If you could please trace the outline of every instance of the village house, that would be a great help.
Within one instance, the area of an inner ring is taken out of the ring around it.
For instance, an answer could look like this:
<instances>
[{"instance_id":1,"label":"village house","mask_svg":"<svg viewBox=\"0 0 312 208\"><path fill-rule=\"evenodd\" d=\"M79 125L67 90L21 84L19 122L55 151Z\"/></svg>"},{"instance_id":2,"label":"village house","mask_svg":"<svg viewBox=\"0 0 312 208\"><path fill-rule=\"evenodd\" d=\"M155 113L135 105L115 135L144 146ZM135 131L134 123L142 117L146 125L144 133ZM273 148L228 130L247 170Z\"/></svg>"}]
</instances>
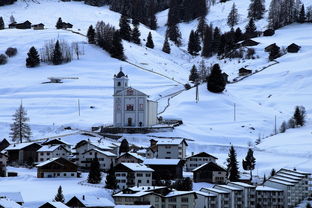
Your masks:
<instances>
[{"instance_id":1,"label":"village house","mask_svg":"<svg viewBox=\"0 0 312 208\"><path fill-rule=\"evenodd\" d=\"M188 157L186 157L186 161L185 166L187 172L191 171L196 168L206 163L212 162L216 163L216 161L218 158L205 152L202 152L194 155L192 152L192 155Z\"/></svg>"},{"instance_id":2,"label":"village house","mask_svg":"<svg viewBox=\"0 0 312 208\"><path fill-rule=\"evenodd\" d=\"M194 169L193 170L193 181L196 182L206 182L216 184L224 184L227 182L227 178L226 174L227 172L224 168L213 162L208 162L210 163L206 163Z\"/></svg>"},{"instance_id":3,"label":"village house","mask_svg":"<svg viewBox=\"0 0 312 208\"><path fill-rule=\"evenodd\" d=\"M122 153L116 160L116 164L123 163L142 163L144 162L144 158L136 153L130 152L126 152L128 153Z\"/></svg>"},{"instance_id":4,"label":"village house","mask_svg":"<svg viewBox=\"0 0 312 208\"><path fill-rule=\"evenodd\" d=\"M9 28L12 29L14 28L19 29L31 29L31 22L27 20L28 21L26 21L22 23L18 23L14 22L10 24L9 23Z\"/></svg>"},{"instance_id":5,"label":"village house","mask_svg":"<svg viewBox=\"0 0 312 208\"><path fill-rule=\"evenodd\" d=\"M195 200L197 196L196 192L192 191L177 191L173 189L170 189L166 187L135 187L128 189L126 189L112 196L115 200L115 204L120 205L135 205L140 204L151 205L157 208L191 208L195 207Z\"/></svg>"},{"instance_id":6,"label":"village house","mask_svg":"<svg viewBox=\"0 0 312 208\"><path fill-rule=\"evenodd\" d=\"M8 158L8 163L10 164L15 163L20 165L28 163L32 163L38 161L38 157L37 150L39 150L41 147L42 146L38 144L33 142L28 142L30 143L24 143L12 144L5 149L6 152L7 150Z\"/></svg>"},{"instance_id":7,"label":"village house","mask_svg":"<svg viewBox=\"0 0 312 208\"><path fill-rule=\"evenodd\" d=\"M61 202L47 202L42 205L37 208L70 208Z\"/></svg>"},{"instance_id":8,"label":"village house","mask_svg":"<svg viewBox=\"0 0 312 208\"><path fill-rule=\"evenodd\" d=\"M243 204L242 208L255 208L256 206L256 187L252 185L246 183L238 182L230 182L226 185L238 188L241 188L243 192L242 194L242 198Z\"/></svg>"},{"instance_id":9,"label":"village house","mask_svg":"<svg viewBox=\"0 0 312 208\"><path fill-rule=\"evenodd\" d=\"M244 68L240 68L239 71L239 76L244 76L248 75L252 73L252 70L251 70Z\"/></svg>"},{"instance_id":10,"label":"village house","mask_svg":"<svg viewBox=\"0 0 312 208\"><path fill-rule=\"evenodd\" d=\"M0 198L0 208L21 208L22 206L18 204L12 200L11 200L7 198Z\"/></svg>"},{"instance_id":11,"label":"village house","mask_svg":"<svg viewBox=\"0 0 312 208\"><path fill-rule=\"evenodd\" d=\"M220 190L229 192L229 203L231 208L243 208L243 202L244 204L243 197L243 189L241 188L236 187L228 185L216 185L212 188L218 189Z\"/></svg>"},{"instance_id":12,"label":"village house","mask_svg":"<svg viewBox=\"0 0 312 208\"><path fill-rule=\"evenodd\" d=\"M69 151L71 151L71 147L72 145L62 140L60 139L62 138L57 138L59 139L48 139L46 140L42 143L41 144L42 146L47 145L61 145L67 149Z\"/></svg>"},{"instance_id":13,"label":"village house","mask_svg":"<svg viewBox=\"0 0 312 208\"><path fill-rule=\"evenodd\" d=\"M7 139L5 139L5 138L1 140L0 143L0 153L2 151L10 145L10 144Z\"/></svg>"},{"instance_id":14,"label":"village house","mask_svg":"<svg viewBox=\"0 0 312 208\"><path fill-rule=\"evenodd\" d=\"M88 195L83 195L81 196L74 196L71 198L65 203L68 207L73 208L114 208L115 204L106 198L99 197Z\"/></svg>"},{"instance_id":15,"label":"village house","mask_svg":"<svg viewBox=\"0 0 312 208\"><path fill-rule=\"evenodd\" d=\"M268 29L263 32L263 36L273 36L275 33L274 29Z\"/></svg>"},{"instance_id":16,"label":"village house","mask_svg":"<svg viewBox=\"0 0 312 208\"><path fill-rule=\"evenodd\" d=\"M278 208L283 208L284 206L284 201L283 196L284 198L283 190L278 189L266 186L257 186L256 189L256 204L262 208L273 208L271 207Z\"/></svg>"},{"instance_id":17,"label":"village house","mask_svg":"<svg viewBox=\"0 0 312 208\"><path fill-rule=\"evenodd\" d=\"M272 43L274 44L271 44L265 47L265 52L269 52L269 53L274 49L279 50L280 49L279 45L278 47L276 43Z\"/></svg>"},{"instance_id":18,"label":"village house","mask_svg":"<svg viewBox=\"0 0 312 208\"><path fill-rule=\"evenodd\" d=\"M117 187L120 189L124 189L129 187L138 186L151 186L152 184L152 177L154 170L142 164L134 163L120 163L114 167L114 170L117 182Z\"/></svg>"},{"instance_id":19,"label":"village house","mask_svg":"<svg viewBox=\"0 0 312 208\"><path fill-rule=\"evenodd\" d=\"M114 76L114 121L114 127L119 127L123 128L128 127L150 127L158 123L157 116L157 109L158 105L157 102L148 99L149 96L144 93L129 86L128 81L128 76L126 75L121 70L118 74Z\"/></svg>"},{"instance_id":20,"label":"village house","mask_svg":"<svg viewBox=\"0 0 312 208\"><path fill-rule=\"evenodd\" d=\"M183 171L184 161L177 159L146 159L144 162L145 165L151 168L155 171L153 175L153 179L156 180L160 179L165 180L170 180L179 179L183 178Z\"/></svg>"},{"instance_id":21,"label":"village house","mask_svg":"<svg viewBox=\"0 0 312 208\"><path fill-rule=\"evenodd\" d=\"M102 151L98 149L94 148L82 153L82 158L80 161L81 164L84 164L84 166L80 166L88 169L89 169L91 165L92 160L95 158L97 158L99 162L100 166L100 169L104 171L108 171L111 167L115 166L115 160L117 156L111 152L107 151Z\"/></svg>"},{"instance_id":22,"label":"village house","mask_svg":"<svg viewBox=\"0 0 312 208\"><path fill-rule=\"evenodd\" d=\"M217 208L231 208L230 205L230 197L229 199L230 192L228 191L224 191L219 189L213 188L201 188L200 191L206 193L216 195L216 202L214 207Z\"/></svg>"},{"instance_id":23,"label":"village house","mask_svg":"<svg viewBox=\"0 0 312 208\"><path fill-rule=\"evenodd\" d=\"M61 157L57 157L59 158L51 158L51 159L41 163L36 166L37 168L37 178L67 178L80 177L80 175L77 170L79 168L75 164Z\"/></svg>"},{"instance_id":24,"label":"village house","mask_svg":"<svg viewBox=\"0 0 312 208\"><path fill-rule=\"evenodd\" d=\"M66 29L71 28L74 26L70 23L62 22L62 26L61 24L62 29Z\"/></svg>"},{"instance_id":25,"label":"village house","mask_svg":"<svg viewBox=\"0 0 312 208\"><path fill-rule=\"evenodd\" d=\"M157 139L151 139L150 142L150 148L148 149L147 156L149 158L155 157L161 159L185 159L186 157L186 149L188 145L185 139L175 138L159 138Z\"/></svg>"},{"instance_id":26,"label":"village house","mask_svg":"<svg viewBox=\"0 0 312 208\"><path fill-rule=\"evenodd\" d=\"M217 194L206 193L206 192L201 191L197 191L196 194L197 194L197 198L195 202L195 208L216 208L217 198Z\"/></svg>"},{"instance_id":27,"label":"village house","mask_svg":"<svg viewBox=\"0 0 312 208\"><path fill-rule=\"evenodd\" d=\"M298 45L294 43L293 43L287 47L287 52L290 53L297 53L300 49L301 47Z\"/></svg>"},{"instance_id":28,"label":"village house","mask_svg":"<svg viewBox=\"0 0 312 208\"><path fill-rule=\"evenodd\" d=\"M24 203L23 197L22 196L20 192L0 192L0 198L4 199L8 199L13 201L22 206Z\"/></svg>"},{"instance_id":29,"label":"village house","mask_svg":"<svg viewBox=\"0 0 312 208\"><path fill-rule=\"evenodd\" d=\"M63 146L61 145L43 145L38 151L37 149L38 157L38 162L43 162L48 160L52 158L62 157L64 158L68 158L71 153Z\"/></svg>"},{"instance_id":30,"label":"village house","mask_svg":"<svg viewBox=\"0 0 312 208\"><path fill-rule=\"evenodd\" d=\"M255 46L259 44L260 43L253 40L249 39L243 41L239 44L242 46L248 47L249 46Z\"/></svg>"},{"instance_id":31,"label":"village house","mask_svg":"<svg viewBox=\"0 0 312 208\"><path fill-rule=\"evenodd\" d=\"M40 24L36 24L32 25L32 28L35 30L43 30L44 28L44 24L42 23L38 23Z\"/></svg>"}]
</instances>

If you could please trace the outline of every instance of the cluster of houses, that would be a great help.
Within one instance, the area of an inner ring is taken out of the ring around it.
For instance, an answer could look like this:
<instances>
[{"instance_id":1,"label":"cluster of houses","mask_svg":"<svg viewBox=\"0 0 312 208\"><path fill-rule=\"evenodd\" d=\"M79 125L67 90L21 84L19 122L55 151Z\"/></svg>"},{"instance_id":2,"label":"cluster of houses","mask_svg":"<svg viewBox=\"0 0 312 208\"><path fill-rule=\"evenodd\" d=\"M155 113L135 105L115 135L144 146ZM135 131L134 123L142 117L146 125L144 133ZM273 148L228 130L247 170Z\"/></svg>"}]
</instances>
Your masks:
<instances>
[{"instance_id":1,"label":"cluster of houses","mask_svg":"<svg viewBox=\"0 0 312 208\"><path fill-rule=\"evenodd\" d=\"M41 30L45 29L45 25L42 23L37 24L33 24L29 21L27 20L24 22L19 23L15 22L11 23L8 25L9 29L29 29L33 28L35 30ZM70 23L64 22L61 23L61 28L64 29L72 28L74 26Z\"/></svg>"}]
</instances>

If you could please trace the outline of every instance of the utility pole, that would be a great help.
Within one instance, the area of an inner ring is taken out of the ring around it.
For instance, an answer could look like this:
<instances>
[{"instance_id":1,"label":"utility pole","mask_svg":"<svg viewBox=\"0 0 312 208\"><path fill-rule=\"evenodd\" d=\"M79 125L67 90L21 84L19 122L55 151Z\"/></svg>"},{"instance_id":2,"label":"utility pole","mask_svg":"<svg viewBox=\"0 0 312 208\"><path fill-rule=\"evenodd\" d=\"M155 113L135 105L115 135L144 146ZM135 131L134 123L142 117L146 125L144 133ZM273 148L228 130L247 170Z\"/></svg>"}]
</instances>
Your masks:
<instances>
[{"instance_id":1,"label":"utility pole","mask_svg":"<svg viewBox=\"0 0 312 208\"><path fill-rule=\"evenodd\" d=\"M80 117L80 99L78 99L78 113Z\"/></svg>"},{"instance_id":2,"label":"utility pole","mask_svg":"<svg viewBox=\"0 0 312 208\"><path fill-rule=\"evenodd\" d=\"M236 103L234 103L234 121L236 121Z\"/></svg>"},{"instance_id":3,"label":"utility pole","mask_svg":"<svg viewBox=\"0 0 312 208\"><path fill-rule=\"evenodd\" d=\"M196 103L198 103L199 99L199 95L198 84L196 87Z\"/></svg>"},{"instance_id":4,"label":"utility pole","mask_svg":"<svg viewBox=\"0 0 312 208\"><path fill-rule=\"evenodd\" d=\"M277 117L275 114L274 123L274 132L276 136L277 133Z\"/></svg>"}]
</instances>

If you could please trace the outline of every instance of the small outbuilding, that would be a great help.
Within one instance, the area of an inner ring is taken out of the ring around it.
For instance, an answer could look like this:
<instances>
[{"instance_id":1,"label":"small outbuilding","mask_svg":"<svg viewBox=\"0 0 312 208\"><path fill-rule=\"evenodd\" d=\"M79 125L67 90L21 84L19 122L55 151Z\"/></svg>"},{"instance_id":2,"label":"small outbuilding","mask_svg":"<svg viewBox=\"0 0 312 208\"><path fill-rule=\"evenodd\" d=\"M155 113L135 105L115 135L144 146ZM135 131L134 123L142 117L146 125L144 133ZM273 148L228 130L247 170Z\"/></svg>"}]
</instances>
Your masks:
<instances>
[{"instance_id":1,"label":"small outbuilding","mask_svg":"<svg viewBox=\"0 0 312 208\"><path fill-rule=\"evenodd\" d=\"M266 47L265 48L265 52L270 52L275 48L279 48L277 49L281 48L275 44L277 43L272 43L274 44L271 44Z\"/></svg>"},{"instance_id":2,"label":"small outbuilding","mask_svg":"<svg viewBox=\"0 0 312 208\"><path fill-rule=\"evenodd\" d=\"M300 49L301 47L298 45L294 43L293 43L287 47L287 52L290 53L297 53Z\"/></svg>"},{"instance_id":3,"label":"small outbuilding","mask_svg":"<svg viewBox=\"0 0 312 208\"><path fill-rule=\"evenodd\" d=\"M32 25L32 28L35 30L43 30L45 25L42 23L38 23L40 24L36 24Z\"/></svg>"},{"instance_id":4,"label":"small outbuilding","mask_svg":"<svg viewBox=\"0 0 312 208\"><path fill-rule=\"evenodd\" d=\"M240 45L243 46L247 47L250 46L255 46L259 44L260 43L253 40L249 39L242 41Z\"/></svg>"},{"instance_id":5,"label":"small outbuilding","mask_svg":"<svg viewBox=\"0 0 312 208\"><path fill-rule=\"evenodd\" d=\"M15 25L16 29L31 29L31 22L27 20L28 21L26 21L22 23L18 23Z\"/></svg>"},{"instance_id":6,"label":"small outbuilding","mask_svg":"<svg viewBox=\"0 0 312 208\"><path fill-rule=\"evenodd\" d=\"M273 36L275 34L275 30L273 29L268 29L263 32L263 36Z\"/></svg>"},{"instance_id":7,"label":"small outbuilding","mask_svg":"<svg viewBox=\"0 0 312 208\"><path fill-rule=\"evenodd\" d=\"M62 22L62 29L66 29L71 28L74 26L70 23Z\"/></svg>"},{"instance_id":8,"label":"small outbuilding","mask_svg":"<svg viewBox=\"0 0 312 208\"><path fill-rule=\"evenodd\" d=\"M239 71L239 76L244 76L248 75L252 73L252 70L251 70L244 68L240 68Z\"/></svg>"}]
</instances>

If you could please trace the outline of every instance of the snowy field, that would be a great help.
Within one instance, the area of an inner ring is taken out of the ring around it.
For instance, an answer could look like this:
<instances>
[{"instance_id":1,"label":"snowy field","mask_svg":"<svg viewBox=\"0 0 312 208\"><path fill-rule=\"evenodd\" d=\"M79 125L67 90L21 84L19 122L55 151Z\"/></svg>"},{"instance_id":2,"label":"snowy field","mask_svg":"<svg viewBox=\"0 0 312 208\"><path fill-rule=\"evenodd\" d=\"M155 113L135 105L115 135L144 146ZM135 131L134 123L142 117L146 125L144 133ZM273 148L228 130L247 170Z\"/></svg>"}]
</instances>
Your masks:
<instances>
[{"instance_id":1,"label":"snowy field","mask_svg":"<svg viewBox=\"0 0 312 208\"><path fill-rule=\"evenodd\" d=\"M154 50L124 42L125 51L128 61L146 69L140 69L133 65L110 58L108 54L97 47L86 44L86 38L68 31L54 29L57 18L61 16L63 21L72 23L75 31L85 32L89 25L94 24L100 19L117 27L120 14L111 11L106 7L91 7L78 2L58 2L54 0L42 0L39 5L30 1L27 6L22 0L11 6L0 7L0 12L7 23L12 13L18 22L29 20L34 23L44 22L48 29L43 31L23 30L0 30L0 54L8 47L17 47L18 55L10 59L6 65L0 67L0 138L8 136L11 116L22 100L30 118L35 139L66 133L62 129L66 126L82 129L88 129L95 125L112 123L113 89L113 77L121 66L129 77L131 86L145 92L155 99L165 96L182 88L182 83L187 83L190 66L201 61L201 57L193 58L185 52L189 31L196 28L197 20L184 24L180 24L184 45L181 49L172 46L172 55L161 52L164 36L167 11L160 12L157 16L160 29L152 32L155 45ZM254 49L261 58L238 63L237 59L222 61L213 58L205 60L207 65L218 62L231 79L238 77L238 68L245 67L254 71L271 64L267 61L268 54L263 51L266 46L273 43L286 47L293 42L303 46L298 54L288 54L276 60L280 63L237 83L227 85L226 91L220 95L207 92L205 84L199 87L199 102L195 103L195 89L186 91L171 99L169 108L161 116L181 118L185 124L168 133L158 133L153 135L185 137L191 139L187 153L204 151L217 156L220 164L224 165L230 144L236 147L239 162L245 156L249 144L253 146L256 139L264 138L261 143L255 147L257 163L255 173L261 176L273 168L278 169L282 167L295 168L312 172L312 134L311 130L312 72L311 58L312 38L312 24L293 24L277 31L273 37L263 37L254 39L261 43ZM42 64L39 68L29 69L25 67L26 54L31 46L42 48L45 41L58 38L72 42L79 42L86 54L79 59L65 65L53 66ZM308 120L306 128L288 130L286 133L269 137L274 131L274 117L277 116L277 129L283 121L291 117L296 105L302 105L306 107ZM231 1L229 3L213 6L207 20L217 26L227 32L226 17L232 5ZM241 17L239 25L242 29L247 22L246 11L248 4L244 1L235 0ZM129 141L139 145L149 145L148 135L125 135ZM61 84L40 84L48 80L48 77L77 77L78 79L67 79ZM12 188L16 183L39 180L27 175L19 177L19 182L7 179L6 183ZM258 29L264 29L268 23L265 19L257 22ZM142 39L147 37L149 30L141 24ZM159 112L164 109L167 99L161 99ZM81 115L78 117L78 98L81 104ZM236 119L234 122L234 103L236 107ZM45 196L50 199L53 192ZM50 189L56 191L56 184ZM76 184L76 179L68 183ZM162 73L163 77L152 72ZM312 4L307 0L306 5Z\"/></svg>"}]
</instances>

